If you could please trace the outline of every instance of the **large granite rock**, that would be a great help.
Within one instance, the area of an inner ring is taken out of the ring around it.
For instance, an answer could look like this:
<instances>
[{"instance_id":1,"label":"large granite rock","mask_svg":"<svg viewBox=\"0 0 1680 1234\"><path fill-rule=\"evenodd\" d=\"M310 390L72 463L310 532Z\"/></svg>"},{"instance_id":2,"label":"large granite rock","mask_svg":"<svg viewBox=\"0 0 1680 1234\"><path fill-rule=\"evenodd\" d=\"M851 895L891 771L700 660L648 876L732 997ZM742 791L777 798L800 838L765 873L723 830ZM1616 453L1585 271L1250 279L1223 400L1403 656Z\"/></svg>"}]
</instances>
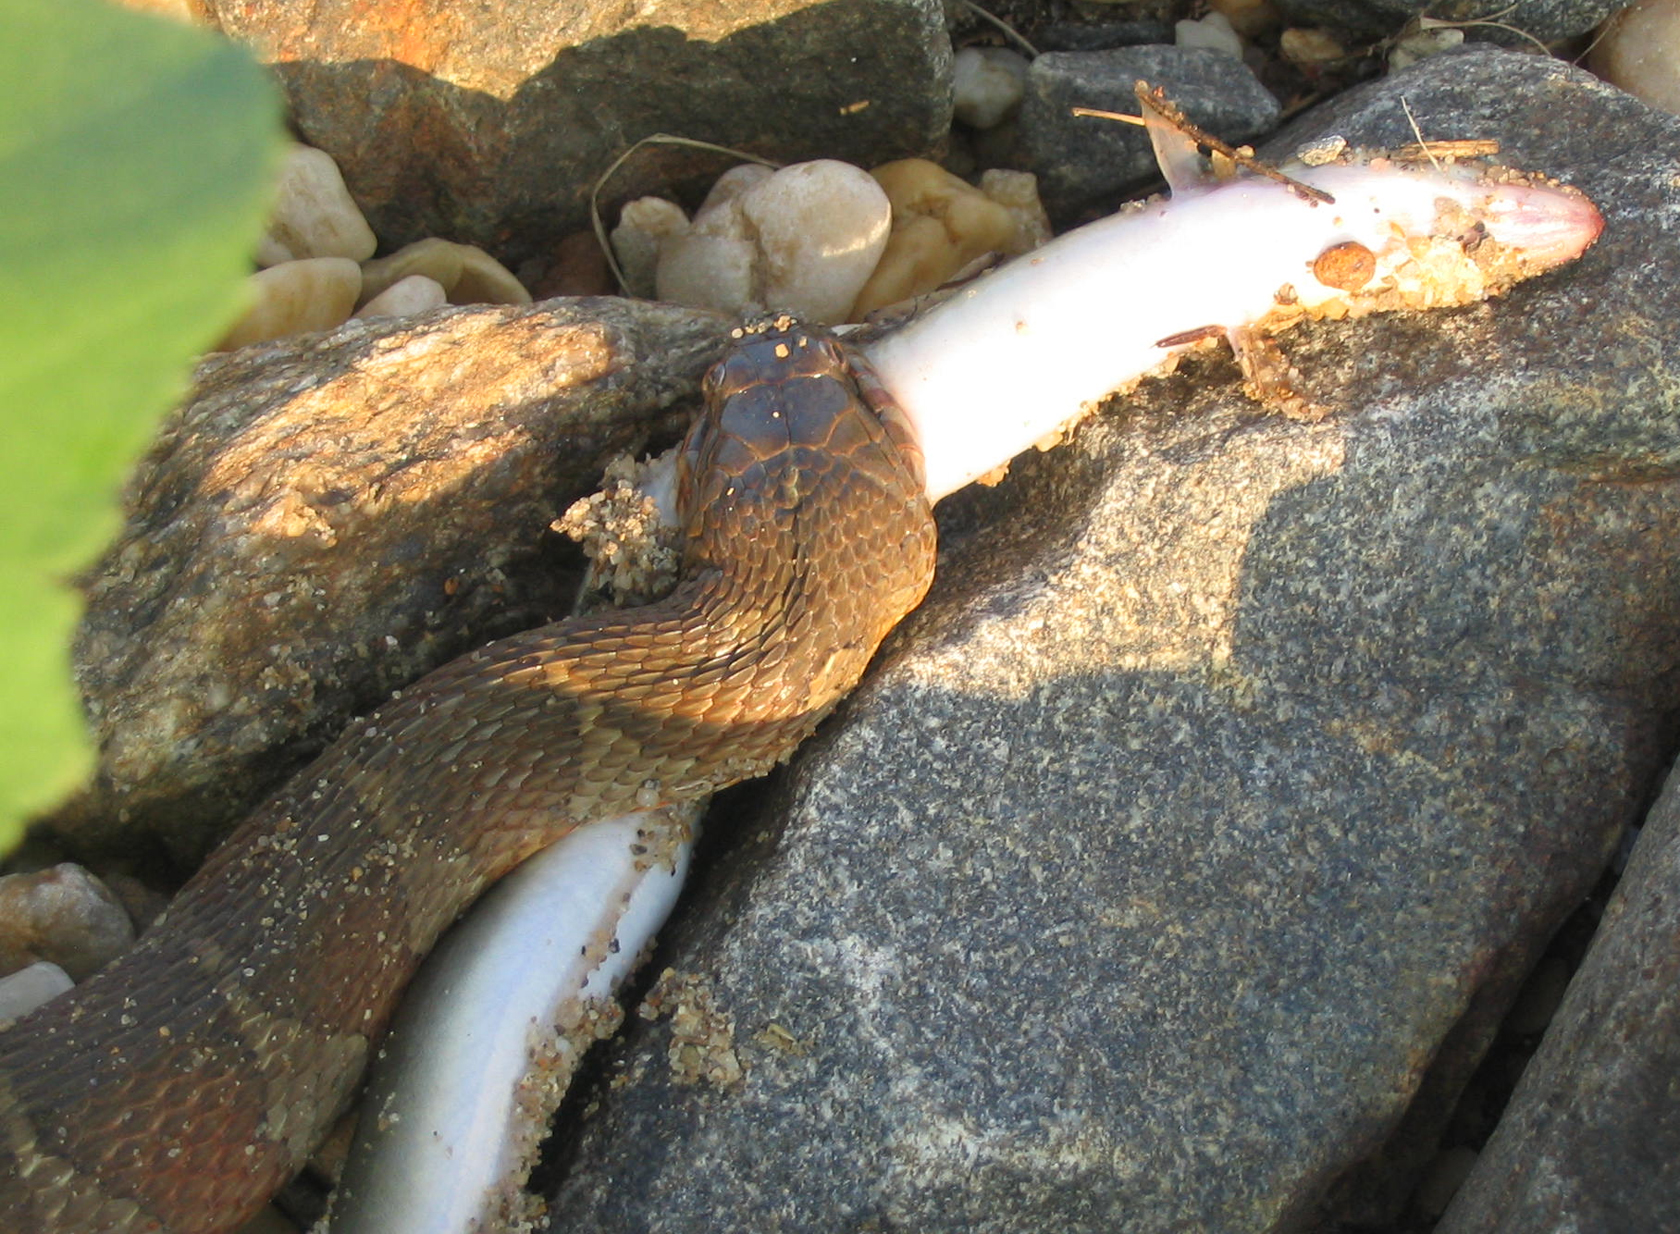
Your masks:
<instances>
[{"instance_id":1,"label":"large granite rock","mask_svg":"<svg viewBox=\"0 0 1680 1234\"><path fill-rule=\"evenodd\" d=\"M1535 1057L1530 1063L1491 1141L1439 1226L1436 1234L1549 1234L1562 1230L1593 1234L1680 1229L1680 909L1680 775L1671 773L1662 797L1649 816L1591 947Z\"/></svg>"},{"instance_id":2,"label":"large granite rock","mask_svg":"<svg viewBox=\"0 0 1680 1234\"><path fill-rule=\"evenodd\" d=\"M1356 144L1393 147L1413 138L1401 97L1430 138L1499 137L1512 165L1546 170L1589 191L1609 225L1584 260L1492 303L1450 313L1306 327L1284 343L1333 417L1311 426L1271 417L1241 398L1230 362L1213 358L1145 388L1054 454L1024 460L1004 485L947 502L940 578L867 683L755 811L713 824L716 848L657 961L705 987L744 1076L723 1086L687 1083L664 1024L640 1024L616 1048L566 1150L553 1230L1280 1231L1389 1220L1539 946L1589 887L1646 796L1672 732L1680 628L1680 448L1671 157L1680 126L1560 62L1480 50L1434 59L1301 119L1289 141L1338 132ZM1238 230L1206 242L1232 262L1267 239Z\"/></svg>"},{"instance_id":3,"label":"large granite rock","mask_svg":"<svg viewBox=\"0 0 1680 1234\"><path fill-rule=\"evenodd\" d=\"M590 190L619 154L637 140L660 131L718 143L786 162L822 156L872 164L927 152L942 142L951 119L951 50L940 0L767 0L731 5L660 0L637 4L520 2L485 5L456 0L371 4L363 0L205 0L215 25L254 48L278 72L301 138L335 157L354 196L385 246L435 235L482 246L511 266L586 222ZM688 179L708 184L722 168L717 155L664 147L646 151L613 180L608 205Z\"/></svg>"},{"instance_id":4,"label":"large granite rock","mask_svg":"<svg viewBox=\"0 0 1680 1234\"><path fill-rule=\"evenodd\" d=\"M427 670L494 637L542 623L566 611L577 576L558 569L552 519L597 484L605 460L643 445L654 431L679 432L702 375L720 352L731 322L722 316L660 304L607 299L451 310L419 318L354 321L339 329L209 358L128 485L124 532L81 581L89 605L73 650L77 676L99 749L92 788L51 822L83 854L155 836L177 859L194 863L251 805L327 743L342 726Z\"/></svg>"}]
</instances>

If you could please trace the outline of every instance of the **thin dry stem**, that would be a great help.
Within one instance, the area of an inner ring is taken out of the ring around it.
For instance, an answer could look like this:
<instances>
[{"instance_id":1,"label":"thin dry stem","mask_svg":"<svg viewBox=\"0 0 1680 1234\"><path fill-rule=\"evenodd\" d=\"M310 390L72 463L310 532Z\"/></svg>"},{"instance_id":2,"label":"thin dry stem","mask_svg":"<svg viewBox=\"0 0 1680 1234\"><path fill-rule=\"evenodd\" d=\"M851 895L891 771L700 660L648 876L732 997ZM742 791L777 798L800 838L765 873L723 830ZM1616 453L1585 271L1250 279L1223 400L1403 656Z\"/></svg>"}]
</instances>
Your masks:
<instances>
[{"instance_id":1,"label":"thin dry stem","mask_svg":"<svg viewBox=\"0 0 1680 1234\"><path fill-rule=\"evenodd\" d=\"M783 165L747 152L705 141L664 133L656 133L640 139L625 150L595 182L590 195L590 210L592 226L600 248L621 291L628 292L627 282L614 253L600 212L599 201L601 192L610 179L628 159L646 145L674 145L723 154L779 170Z\"/></svg>"}]
</instances>

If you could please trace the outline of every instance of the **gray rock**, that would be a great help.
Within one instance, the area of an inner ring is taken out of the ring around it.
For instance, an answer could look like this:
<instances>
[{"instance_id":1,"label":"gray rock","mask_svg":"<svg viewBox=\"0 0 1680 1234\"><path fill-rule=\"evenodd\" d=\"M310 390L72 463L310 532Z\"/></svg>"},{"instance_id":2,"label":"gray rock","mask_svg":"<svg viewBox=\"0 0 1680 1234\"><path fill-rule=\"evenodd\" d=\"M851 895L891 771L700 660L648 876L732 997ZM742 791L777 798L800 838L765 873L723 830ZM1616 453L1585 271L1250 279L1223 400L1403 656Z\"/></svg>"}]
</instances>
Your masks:
<instances>
[{"instance_id":1,"label":"gray rock","mask_svg":"<svg viewBox=\"0 0 1680 1234\"><path fill-rule=\"evenodd\" d=\"M1242 400L1230 362L1210 359L1146 387L1055 454L1023 459L1003 486L946 502L941 576L863 687L756 811L711 825L718 847L656 961L707 983L746 1073L730 1087L685 1086L671 1074L667 1027L640 1023L607 1059L591 1115L569 1134L553 1230L1239 1231L1289 1231L1393 1219L1453 1100L1546 937L1590 886L1648 790L1671 732L1680 619L1680 428L1672 414L1680 365L1669 158L1680 126L1559 62L1476 50L1351 93L1290 132L1390 145L1410 139L1401 94L1430 136L1500 137L1513 164L1546 170L1587 189L1610 221L1584 260L1481 307L1305 328L1284 341L1318 399L1341 411L1316 426L1273 419ZM1241 261L1242 235L1208 238Z\"/></svg>"},{"instance_id":2,"label":"gray rock","mask_svg":"<svg viewBox=\"0 0 1680 1234\"><path fill-rule=\"evenodd\" d=\"M1680 1229L1680 944L1680 774L1671 773L1662 797L1653 810L1591 946L1540 1049L1532 1059L1494 1135L1438 1228L1438 1234L1550 1234L1561 1229L1593 1234Z\"/></svg>"},{"instance_id":3,"label":"gray rock","mask_svg":"<svg viewBox=\"0 0 1680 1234\"><path fill-rule=\"evenodd\" d=\"M1048 211L1060 225L1100 205L1102 213L1114 207L1123 195L1159 177L1148 140L1142 128L1119 122L1071 115L1074 105L1138 115L1134 86L1140 79L1163 89L1193 123L1234 144L1267 132L1278 123L1279 104L1240 60L1209 49L1149 46L1094 52L1047 53L1034 60L1028 72L1018 131L1020 165L1038 175L1041 195Z\"/></svg>"},{"instance_id":4,"label":"gray rock","mask_svg":"<svg viewBox=\"0 0 1680 1234\"><path fill-rule=\"evenodd\" d=\"M1612 13L1625 6L1624 0L1499 0L1498 4L1479 0L1278 0L1277 6L1291 24L1329 27L1362 36L1385 37L1396 33L1415 17L1426 15L1441 22L1496 22L1500 25L1467 25L1468 38L1533 48L1532 39L1550 43L1589 32Z\"/></svg>"},{"instance_id":5,"label":"gray rock","mask_svg":"<svg viewBox=\"0 0 1680 1234\"><path fill-rule=\"evenodd\" d=\"M1091 23L1052 23L1036 34L1034 42L1040 52L1067 51L1093 51L1150 44L1171 45L1174 39L1174 28L1171 22L1146 18L1122 21Z\"/></svg>"},{"instance_id":6,"label":"gray rock","mask_svg":"<svg viewBox=\"0 0 1680 1234\"><path fill-rule=\"evenodd\" d=\"M942 142L951 120L951 51L940 0L851 0L843 4L790 0L720 6L665 0L636 4L470 3L370 6L360 0L329 0L302 6L283 0L206 0L223 31L252 45L279 75L302 139L334 155L358 204L387 249L429 235L478 244L512 267L587 222L590 190L618 155L639 139L661 131L714 142L785 162L829 156L867 165L928 152ZM614 178L604 206L684 182L701 191L728 163L717 155L664 147L646 151Z\"/></svg>"},{"instance_id":7,"label":"gray rock","mask_svg":"<svg viewBox=\"0 0 1680 1234\"><path fill-rule=\"evenodd\" d=\"M255 801L325 745L346 720L465 649L564 613L575 577L558 570L551 522L573 499L594 489L604 461L677 424L671 404L695 394L731 323L724 317L668 305L606 299L453 310L420 318L353 321L338 330L211 357L130 482L123 534L81 581L88 607L73 648L77 677L99 748L92 790L48 823L76 852L96 853L152 834L179 860L193 862Z\"/></svg>"}]
</instances>

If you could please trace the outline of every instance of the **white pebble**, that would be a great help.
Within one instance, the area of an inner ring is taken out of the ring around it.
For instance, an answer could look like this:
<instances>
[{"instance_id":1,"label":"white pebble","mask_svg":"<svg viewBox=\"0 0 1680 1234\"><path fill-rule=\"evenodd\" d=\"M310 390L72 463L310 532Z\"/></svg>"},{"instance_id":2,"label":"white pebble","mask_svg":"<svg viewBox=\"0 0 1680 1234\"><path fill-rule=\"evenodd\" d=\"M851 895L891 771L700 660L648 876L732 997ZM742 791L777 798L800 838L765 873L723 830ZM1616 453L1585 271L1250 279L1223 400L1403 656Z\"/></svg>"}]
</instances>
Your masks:
<instances>
[{"instance_id":1,"label":"white pebble","mask_svg":"<svg viewBox=\"0 0 1680 1234\"><path fill-rule=\"evenodd\" d=\"M663 246L673 239L687 234L691 225L686 215L679 206L663 198L645 197L630 202L623 207L618 225L609 237L629 294L643 298L653 298L656 293L656 269Z\"/></svg>"},{"instance_id":2,"label":"white pebble","mask_svg":"<svg viewBox=\"0 0 1680 1234\"><path fill-rule=\"evenodd\" d=\"M999 124L1017 109L1023 95L1028 62L1022 55L1006 48L969 48L958 51L954 59L954 112L956 119L977 129L990 129Z\"/></svg>"},{"instance_id":3,"label":"white pebble","mask_svg":"<svg viewBox=\"0 0 1680 1234\"><path fill-rule=\"evenodd\" d=\"M735 313L760 309L794 312L814 322L829 324L845 321L858 291L873 270L887 241L891 210L885 194L866 171L831 159L787 166L770 175L736 169L715 187L687 234L663 244L655 283L660 299Z\"/></svg>"},{"instance_id":4,"label":"white pebble","mask_svg":"<svg viewBox=\"0 0 1680 1234\"><path fill-rule=\"evenodd\" d=\"M22 1017L53 998L73 988L73 983L63 969L50 961L37 961L29 966L0 979L0 1025L4 1025Z\"/></svg>"},{"instance_id":5,"label":"white pebble","mask_svg":"<svg viewBox=\"0 0 1680 1234\"><path fill-rule=\"evenodd\" d=\"M1641 0L1613 17L1604 29L1604 35L1589 54L1588 67L1604 79L1655 107L1680 114L1680 0Z\"/></svg>"},{"instance_id":6,"label":"white pebble","mask_svg":"<svg viewBox=\"0 0 1680 1234\"><path fill-rule=\"evenodd\" d=\"M361 261L371 257L377 246L376 238L346 187L336 162L324 151L293 143L285 158L267 231L259 245L256 263L263 268L298 259L332 256Z\"/></svg>"},{"instance_id":7,"label":"white pebble","mask_svg":"<svg viewBox=\"0 0 1680 1234\"><path fill-rule=\"evenodd\" d=\"M1175 42L1179 47L1211 49L1241 59L1243 54L1243 42L1228 18L1221 12L1211 12L1200 20L1180 20L1175 23Z\"/></svg>"},{"instance_id":8,"label":"white pebble","mask_svg":"<svg viewBox=\"0 0 1680 1234\"><path fill-rule=\"evenodd\" d=\"M441 284L425 275L410 275L401 279L371 299L353 315L358 318L391 317L408 317L444 305L447 301L447 294Z\"/></svg>"}]
</instances>

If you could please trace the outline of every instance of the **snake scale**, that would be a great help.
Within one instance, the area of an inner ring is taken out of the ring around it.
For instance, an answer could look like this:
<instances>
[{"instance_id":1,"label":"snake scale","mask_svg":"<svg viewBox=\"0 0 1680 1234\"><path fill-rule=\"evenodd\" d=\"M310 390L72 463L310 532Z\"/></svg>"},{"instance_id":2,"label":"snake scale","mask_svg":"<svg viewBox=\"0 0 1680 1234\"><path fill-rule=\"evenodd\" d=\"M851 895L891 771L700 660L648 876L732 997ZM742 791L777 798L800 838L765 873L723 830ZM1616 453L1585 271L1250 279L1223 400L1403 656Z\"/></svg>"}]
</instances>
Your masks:
<instances>
[{"instance_id":1,"label":"snake scale","mask_svg":"<svg viewBox=\"0 0 1680 1234\"><path fill-rule=\"evenodd\" d=\"M351 727L220 847L131 954L0 1036L0 1207L7 1228L51 1234L208 1234L238 1226L292 1175L354 1095L365 1064L413 970L439 934L482 889L530 854L586 821L691 798L765 771L786 757L858 679L882 639L923 597L933 573L935 535L917 446L904 419L857 360L829 336L785 318L745 328L704 382L705 406L683 446L678 480L683 565L676 591L650 606L560 621L490 645L439 668Z\"/></svg>"}]
</instances>

